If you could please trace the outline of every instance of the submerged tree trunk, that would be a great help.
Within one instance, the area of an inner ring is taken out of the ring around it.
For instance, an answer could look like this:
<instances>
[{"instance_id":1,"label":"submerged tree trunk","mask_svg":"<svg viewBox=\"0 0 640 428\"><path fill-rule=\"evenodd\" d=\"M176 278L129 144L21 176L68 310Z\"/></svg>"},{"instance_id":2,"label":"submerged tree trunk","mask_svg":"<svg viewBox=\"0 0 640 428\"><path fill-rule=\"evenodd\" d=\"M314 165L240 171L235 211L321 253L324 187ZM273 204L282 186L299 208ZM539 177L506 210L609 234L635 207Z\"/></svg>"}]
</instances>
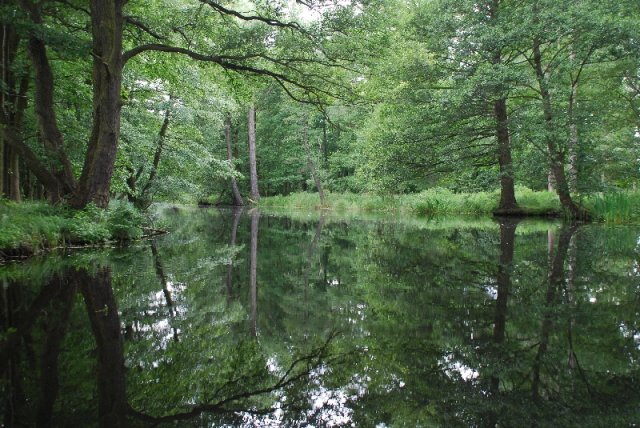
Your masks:
<instances>
[{"instance_id":1,"label":"submerged tree trunk","mask_svg":"<svg viewBox=\"0 0 640 428\"><path fill-rule=\"evenodd\" d=\"M253 203L257 202L260 198L258 187L257 165L256 156L256 113L255 106L251 105L249 108L248 117L248 136L249 156L250 178L250 194Z\"/></svg>"},{"instance_id":2,"label":"submerged tree trunk","mask_svg":"<svg viewBox=\"0 0 640 428\"><path fill-rule=\"evenodd\" d=\"M226 114L224 122L224 133L226 145L227 153L227 159L233 167L235 165L232 147L231 128L232 127L231 114ZM233 198L234 202L233 203L234 206L243 206L244 202L240 193L235 176L232 176L230 182L231 180L231 185ZM234 169L235 172L235 166Z\"/></svg>"},{"instance_id":3,"label":"submerged tree trunk","mask_svg":"<svg viewBox=\"0 0 640 428\"><path fill-rule=\"evenodd\" d=\"M551 101L551 96L548 88L547 81L542 65L542 58L539 39L535 38L533 44L533 49L535 72L541 95L545 125L545 140L548 152L550 167L555 182L556 190L563 208L570 217L576 219L587 219L590 217L588 212L583 208L578 206L573 200L570 194L569 188L564 169L564 153L558 146L555 140L556 136L555 131Z\"/></svg>"},{"instance_id":4,"label":"submerged tree trunk","mask_svg":"<svg viewBox=\"0 0 640 428\"><path fill-rule=\"evenodd\" d=\"M125 0L91 0L91 16L93 43L93 120L92 131L82 173L75 193L70 204L76 208L81 208L92 201L99 207L107 207L110 197L109 191L115 160L120 130L121 88L123 61L122 45L123 25L122 7Z\"/></svg>"},{"instance_id":5,"label":"submerged tree trunk","mask_svg":"<svg viewBox=\"0 0 640 428\"><path fill-rule=\"evenodd\" d=\"M325 206L325 195L323 190L321 181L319 177L314 163L312 157L312 153L310 145L308 141L308 120L305 119L303 131L303 142L305 149L307 157L307 162L308 168L311 174L315 184L317 190L319 194L321 205Z\"/></svg>"}]
</instances>

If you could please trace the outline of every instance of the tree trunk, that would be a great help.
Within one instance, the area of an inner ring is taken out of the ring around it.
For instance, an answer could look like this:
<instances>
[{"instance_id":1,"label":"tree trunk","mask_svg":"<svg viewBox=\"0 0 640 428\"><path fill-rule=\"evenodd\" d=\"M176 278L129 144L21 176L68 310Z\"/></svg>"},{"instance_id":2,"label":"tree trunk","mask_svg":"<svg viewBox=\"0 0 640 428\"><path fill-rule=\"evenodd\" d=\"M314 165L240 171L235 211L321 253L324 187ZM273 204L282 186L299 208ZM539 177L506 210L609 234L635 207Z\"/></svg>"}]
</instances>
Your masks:
<instances>
[{"instance_id":1,"label":"tree trunk","mask_svg":"<svg viewBox=\"0 0 640 428\"><path fill-rule=\"evenodd\" d=\"M307 162L309 170L312 176L319 194L321 205L325 206L325 196L320 179L317 173L314 162L313 163L311 148L308 141L308 120L305 120L303 131L303 142L307 156Z\"/></svg>"},{"instance_id":2,"label":"tree trunk","mask_svg":"<svg viewBox=\"0 0 640 428\"><path fill-rule=\"evenodd\" d=\"M5 168L4 164L5 160L4 151L5 153L4 135L0 133L0 198L2 198L4 194L4 188Z\"/></svg>"},{"instance_id":3,"label":"tree trunk","mask_svg":"<svg viewBox=\"0 0 640 428\"><path fill-rule=\"evenodd\" d=\"M496 138L498 146L498 158L500 170L500 177L501 191L500 200L498 208L495 212L497 214L522 214L522 210L518 207L515 194L512 159L508 121L507 102L506 98L502 98L494 102L494 112L496 123Z\"/></svg>"},{"instance_id":4,"label":"tree trunk","mask_svg":"<svg viewBox=\"0 0 640 428\"><path fill-rule=\"evenodd\" d=\"M231 165L235 166L232 148L231 128L232 126L231 115L227 114L224 120L224 133L226 145L227 153L227 158ZM244 202L240 193L235 176L231 176L231 182L232 192L234 201L233 204L235 206L243 206Z\"/></svg>"},{"instance_id":5,"label":"tree trunk","mask_svg":"<svg viewBox=\"0 0 640 428\"><path fill-rule=\"evenodd\" d=\"M10 198L17 202L21 202L20 175L20 159L17 153L12 149L10 156Z\"/></svg>"},{"instance_id":6,"label":"tree trunk","mask_svg":"<svg viewBox=\"0 0 640 428\"><path fill-rule=\"evenodd\" d=\"M58 127L54 105L54 79L51 67L46 52L46 48L38 33L34 32L30 35L28 43L28 50L35 73L34 87L35 100L34 107L37 119L39 136L52 163L52 172L61 182L65 194L71 193L74 189L76 184L71 164L64 150L63 136ZM22 0L22 5L29 13L32 22L37 26L43 25L39 4L26 0Z\"/></svg>"},{"instance_id":7,"label":"tree trunk","mask_svg":"<svg viewBox=\"0 0 640 428\"><path fill-rule=\"evenodd\" d=\"M534 38L533 45L534 62L537 81L539 86L542 101L545 126L545 140L548 151L551 172L555 181L556 190L563 208L569 217L575 219L586 219L590 218L589 213L583 208L578 206L571 197L564 169L564 154L557 145L555 139L555 129L553 121L553 115L551 102L551 98L547 83L547 79L542 67L542 58L539 39Z\"/></svg>"},{"instance_id":8,"label":"tree trunk","mask_svg":"<svg viewBox=\"0 0 640 428\"><path fill-rule=\"evenodd\" d=\"M82 173L75 193L70 203L74 208L81 208L92 201L99 207L107 207L110 197L109 191L115 161L120 130L121 88L123 60L122 47L123 23L122 7L125 0L91 0L91 14L93 49L93 120L92 131Z\"/></svg>"},{"instance_id":9,"label":"tree trunk","mask_svg":"<svg viewBox=\"0 0 640 428\"><path fill-rule=\"evenodd\" d=\"M149 190L154 183L156 178L159 165L164 148L166 139L166 136L170 122L171 113L169 107L165 111L163 122L158 135L156 148L149 176L139 195L134 197L134 201L138 207L146 209L152 201L152 197L149 197ZM136 174L131 182L135 183L140 175ZM132 193L135 188L135 184L133 184ZM171 95L170 100L174 98Z\"/></svg>"},{"instance_id":10,"label":"tree trunk","mask_svg":"<svg viewBox=\"0 0 640 428\"><path fill-rule=\"evenodd\" d=\"M255 106L251 105L249 108L248 117L248 134L249 156L250 178L250 192L251 198L254 203L259 201L260 197L258 186L257 166L256 159L256 115Z\"/></svg>"},{"instance_id":11,"label":"tree trunk","mask_svg":"<svg viewBox=\"0 0 640 428\"><path fill-rule=\"evenodd\" d=\"M568 109L569 131L569 145L568 149L569 157L569 187L571 192L576 192L578 185L578 167L577 163L578 157L578 149L579 139L577 122L575 110L577 105L578 87L578 82L572 78L571 87L571 91ZM570 55L570 62L574 64L576 55L574 50Z\"/></svg>"}]
</instances>

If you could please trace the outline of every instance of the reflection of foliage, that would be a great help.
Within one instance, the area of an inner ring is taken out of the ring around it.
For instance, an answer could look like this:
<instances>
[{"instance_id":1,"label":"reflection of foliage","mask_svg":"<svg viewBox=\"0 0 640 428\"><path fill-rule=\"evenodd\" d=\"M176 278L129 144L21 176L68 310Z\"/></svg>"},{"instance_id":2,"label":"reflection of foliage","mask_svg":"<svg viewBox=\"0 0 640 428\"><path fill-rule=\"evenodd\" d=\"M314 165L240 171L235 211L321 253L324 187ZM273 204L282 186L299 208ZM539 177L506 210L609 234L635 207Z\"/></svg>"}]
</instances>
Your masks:
<instances>
[{"instance_id":1,"label":"reflection of foliage","mask_svg":"<svg viewBox=\"0 0 640 428\"><path fill-rule=\"evenodd\" d=\"M224 211L163 208L157 213L172 233L130 248L102 250L2 267L0 277L6 289L2 306L12 308L12 319L22 319L53 275L82 269L94 276L99 266L110 265L124 345L128 404L138 412L137 424L151 424L199 415L180 424L244 425L389 426L517 426L529 420L540 426L625 426L634 421L639 397L640 324L637 319L640 292L637 232L634 228L582 226L572 236L555 224L546 230L541 223L518 225L513 234L513 262L498 265L509 246L496 223L445 223L383 219L356 220L287 218L263 214L259 219L257 301L252 301L249 281L250 217L239 217L236 240L231 240L234 219ZM83 301L77 294L59 359L60 400L54 415L64 425L82 425L95 416L97 394L92 372L96 353ZM36 359L42 358L42 344L60 307L55 296L29 332ZM39 372L30 366L25 346L17 346L20 373L25 375L24 391L27 397L40 396ZM503 341L497 340L498 296L504 297L507 290ZM4 314L3 342L15 332ZM532 394L535 370L539 373L538 397ZM508 288L498 274L507 272L510 280ZM6 377L1 386L6 392L13 386Z\"/></svg>"}]
</instances>

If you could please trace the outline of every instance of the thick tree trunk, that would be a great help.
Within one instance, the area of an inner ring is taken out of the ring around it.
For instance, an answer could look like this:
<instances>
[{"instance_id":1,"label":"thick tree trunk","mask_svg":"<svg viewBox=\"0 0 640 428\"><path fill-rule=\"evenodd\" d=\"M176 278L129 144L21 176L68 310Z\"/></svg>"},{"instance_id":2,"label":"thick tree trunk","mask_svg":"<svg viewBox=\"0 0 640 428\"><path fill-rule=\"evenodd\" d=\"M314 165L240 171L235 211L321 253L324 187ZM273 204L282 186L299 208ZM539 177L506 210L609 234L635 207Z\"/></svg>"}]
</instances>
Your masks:
<instances>
[{"instance_id":1,"label":"thick tree trunk","mask_svg":"<svg viewBox=\"0 0 640 428\"><path fill-rule=\"evenodd\" d=\"M39 135L52 165L51 171L59 178L65 194L71 193L74 189L76 184L71 164L64 150L63 136L58 127L54 105L54 78L46 52L46 48L44 42L38 36L35 32L29 37L28 50L35 73L35 86L34 90L35 98L34 108L36 113ZM27 0L22 0L23 8L28 11L32 22L37 26L41 26L43 22L38 4Z\"/></svg>"},{"instance_id":2,"label":"thick tree trunk","mask_svg":"<svg viewBox=\"0 0 640 428\"><path fill-rule=\"evenodd\" d=\"M575 219L587 219L590 217L587 211L583 208L578 206L573 200L570 194L569 188L564 169L564 154L557 145L555 139L555 129L553 121L553 114L551 102L551 96L548 88L547 81L542 65L542 58L539 39L535 38L533 44L533 49L535 70L542 100L543 111L545 124L545 140L548 151L550 166L551 171L555 180L556 190L563 208L568 216Z\"/></svg>"},{"instance_id":3,"label":"thick tree trunk","mask_svg":"<svg viewBox=\"0 0 640 428\"><path fill-rule=\"evenodd\" d=\"M93 42L93 120L92 131L82 173L75 193L70 205L80 209L92 201L99 207L107 207L110 197L109 191L115 161L120 130L121 88L123 60L122 47L123 23L122 7L125 0L92 0L90 4Z\"/></svg>"},{"instance_id":4,"label":"thick tree trunk","mask_svg":"<svg viewBox=\"0 0 640 428\"><path fill-rule=\"evenodd\" d=\"M310 145L308 141L308 120L305 120L303 131L303 142L305 149L307 157L307 162L308 168L311 174L315 184L317 190L319 194L321 205L325 206L325 195L323 190L321 181L319 177L314 163L312 158L312 154Z\"/></svg>"},{"instance_id":5,"label":"thick tree trunk","mask_svg":"<svg viewBox=\"0 0 640 428\"><path fill-rule=\"evenodd\" d=\"M502 98L494 102L494 112L496 123L496 138L498 146L498 158L500 170L500 176L501 192L499 205L496 214L521 214L522 212L517 204L515 193L513 168L511 150L511 145L508 125L507 98Z\"/></svg>"},{"instance_id":6,"label":"thick tree trunk","mask_svg":"<svg viewBox=\"0 0 640 428\"><path fill-rule=\"evenodd\" d=\"M249 156L250 178L250 194L253 203L257 202L260 198L258 187L257 165L256 156L256 113L255 106L251 105L249 108L248 117L248 136Z\"/></svg>"},{"instance_id":7,"label":"thick tree trunk","mask_svg":"<svg viewBox=\"0 0 640 428\"><path fill-rule=\"evenodd\" d=\"M227 153L227 158L231 165L235 165L232 147L231 128L232 127L231 114L226 114L224 121L224 133L226 145ZM244 202L240 193L235 176L231 176L231 182L232 193L234 201L233 204L235 206L243 206Z\"/></svg>"}]
</instances>

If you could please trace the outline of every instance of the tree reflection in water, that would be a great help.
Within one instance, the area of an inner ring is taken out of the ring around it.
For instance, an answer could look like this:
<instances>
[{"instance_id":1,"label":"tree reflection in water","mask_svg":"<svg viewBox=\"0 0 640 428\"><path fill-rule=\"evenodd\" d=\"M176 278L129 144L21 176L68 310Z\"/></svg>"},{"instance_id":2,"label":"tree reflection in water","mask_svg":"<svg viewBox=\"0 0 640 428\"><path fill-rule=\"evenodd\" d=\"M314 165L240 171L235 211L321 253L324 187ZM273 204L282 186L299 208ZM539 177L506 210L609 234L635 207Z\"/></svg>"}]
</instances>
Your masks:
<instances>
[{"instance_id":1,"label":"tree reflection in water","mask_svg":"<svg viewBox=\"0 0 640 428\"><path fill-rule=\"evenodd\" d=\"M3 424L7 426L188 426L518 426L625 426L634 423L639 408L640 312L640 274L636 239L640 231L629 228L574 227L506 220L450 227L431 222L355 221L322 216L313 220L275 217L264 213L221 213L203 210L185 213L170 211L167 220L175 223L173 234L126 249L85 252L71 257L58 256L0 268L2 287L0 358Z\"/></svg>"}]
</instances>

